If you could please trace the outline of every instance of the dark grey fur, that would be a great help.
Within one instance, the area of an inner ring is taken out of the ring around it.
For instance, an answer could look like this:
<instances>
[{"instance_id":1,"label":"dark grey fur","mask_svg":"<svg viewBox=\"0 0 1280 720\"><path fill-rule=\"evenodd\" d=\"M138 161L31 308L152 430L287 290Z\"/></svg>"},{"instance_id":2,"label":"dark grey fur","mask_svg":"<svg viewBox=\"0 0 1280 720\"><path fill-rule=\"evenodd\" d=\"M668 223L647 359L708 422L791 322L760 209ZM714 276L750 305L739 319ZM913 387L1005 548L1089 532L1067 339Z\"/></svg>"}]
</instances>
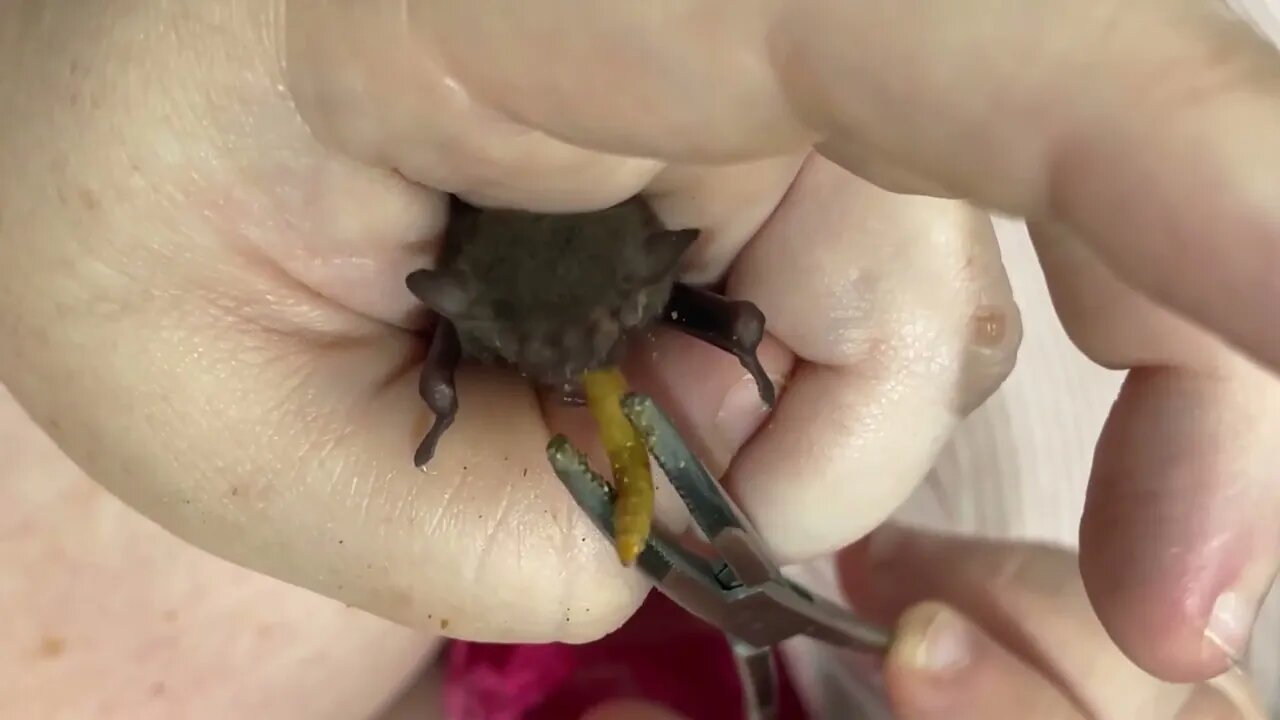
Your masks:
<instances>
[{"instance_id":1,"label":"dark grey fur","mask_svg":"<svg viewBox=\"0 0 1280 720\"><path fill-rule=\"evenodd\" d=\"M453 370L462 358L511 367L541 386L555 388L570 402L582 401L580 382L583 372L619 363L627 338L656 322L666 322L738 356L760 385L762 397L772 405L774 389L754 353L763 335L764 318L754 306L675 283L680 258L699 235L698 229L665 229L646 201L637 197L599 211L563 214L542 214L503 209L480 209L455 200L437 269L415 271L405 280L409 289L441 317L422 377L420 391L438 418L414 459L423 468L458 410Z\"/></svg>"}]
</instances>

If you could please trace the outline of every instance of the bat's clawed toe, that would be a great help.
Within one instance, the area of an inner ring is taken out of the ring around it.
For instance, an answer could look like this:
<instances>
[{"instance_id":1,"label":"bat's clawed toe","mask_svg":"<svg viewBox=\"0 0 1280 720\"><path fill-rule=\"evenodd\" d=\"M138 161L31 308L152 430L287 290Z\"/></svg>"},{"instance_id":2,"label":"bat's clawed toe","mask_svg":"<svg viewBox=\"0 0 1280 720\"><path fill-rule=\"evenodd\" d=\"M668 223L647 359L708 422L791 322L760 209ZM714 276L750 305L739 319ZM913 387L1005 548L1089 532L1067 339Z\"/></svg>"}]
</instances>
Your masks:
<instances>
[{"instance_id":1,"label":"bat's clawed toe","mask_svg":"<svg viewBox=\"0 0 1280 720\"><path fill-rule=\"evenodd\" d=\"M685 333L734 355L756 382L762 400L770 409L776 404L776 389L759 358L758 349L765 332L765 316L752 302L731 299L709 291L679 284L674 287L663 321Z\"/></svg>"},{"instance_id":2,"label":"bat's clawed toe","mask_svg":"<svg viewBox=\"0 0 1280 720\"><path fill-rule=\"evenodd\" d=\"M455 375L461 360L461 348L457 330L448 319L440 318L431 341L430 349L419 379L419 394L435 416L435 420L415 453L414 462L420 471L425 471L434 455L440 440L455 420L458 412L458 402Z\"/></svg>"},{"instance_id":3,"label":"bat's clawed toe","mask_svg":"<svg viewBox=\"0 0 1280 720\"><path fill-rule=\"evenodd\" d=\"M765 325L765 316L754 304L744 301L731 301L732 330L727 341L727 351L735 355L743 366L756 382L762 400L771 410L776 402L776 389L759 358L758 349L764 337Z\"/></svg>"},{"instance_id":4,"label":"bat's clawed toe","mask_svg":"<svg viewBox=\"0 0 1280 720\"><path fill-rule=\"evenodd\" d=\"M472 300L472 295L463 280L446 271L434 269L419 269L406 276L406 286L414 296L437 313L446 317L457 318L466 312Z\"/></svg>"}]
</instances>

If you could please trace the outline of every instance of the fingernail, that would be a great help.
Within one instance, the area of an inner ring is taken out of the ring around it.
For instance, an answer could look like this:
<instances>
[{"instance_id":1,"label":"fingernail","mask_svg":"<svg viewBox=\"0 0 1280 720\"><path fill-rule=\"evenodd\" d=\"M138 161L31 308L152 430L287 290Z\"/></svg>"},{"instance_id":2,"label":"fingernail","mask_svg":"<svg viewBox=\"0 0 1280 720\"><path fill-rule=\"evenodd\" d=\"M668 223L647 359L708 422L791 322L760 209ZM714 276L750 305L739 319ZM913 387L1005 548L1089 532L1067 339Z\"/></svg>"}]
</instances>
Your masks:
<instances>
[{"instance_id":1,"label":"fingernail","mask_svg":"<svg viewBox=\"0 0 1280 720\"><path fill-rule=\"evenodd\" d=\"M1257 546L1262 551L1245 548L1237 550L1249 558L1238 570L1232 583L1215 601L1211 608L1203 635L1206 640L1224 654L1233 665L1239 667L1248 651L1258 615L1266 598L1280 577L1280 558L1274 553L1274 540L1264 541Z\"/></svg>"},{"instance_id":2,"label":"fingernail","mask_svg":"<svg viewBox=\"0 0 1280 720\"><path fill-rule=\"evenodd\" d=\"M1175 720L1242 720L1244 716L1236 704L1226 695L1209 683L1202 683L1196 686L1176 715Z\"/></svg>"},{"instance_id":3,"label":"fingernail","mask_svg":"<svg viewBox=\"0 0 1280 720\"><path fill-rule=\"evenodd\" d=\"M1219 596L1213 605L1205 633L1205 637L1222 650L1233 662L1238 663L1243 655L1251 635L1253 622L1256 608L1239 591L1231 590Z\"/></svg>"},{"instance_id":4,"label":"fingernail","mask_svg":"<svg viewBox=\"0 0 1280 720\"><path fill-rule=\"evenodd\" d=\"M769 410L761 398L756 382L751 376L747 375L731 387L723 399L715 419L715 425L722 444L722 450L729 456L735 454L758 429L769 414ZM773 379L776 388L780 381Z\"/></svg>"},{"instance_id":5,"label":"fingernail","mask_svg":"<svg viewBox=\"0 0 1280 720\"><path fill-rule=\"evenodd\" d=\"M974 644L972 635L966 622L955 613L946 609L939 609L924 630L922 635L904 658L909 665L921 671L937 676L953 675L971 663Z\"/></svg>"}]
</instances>

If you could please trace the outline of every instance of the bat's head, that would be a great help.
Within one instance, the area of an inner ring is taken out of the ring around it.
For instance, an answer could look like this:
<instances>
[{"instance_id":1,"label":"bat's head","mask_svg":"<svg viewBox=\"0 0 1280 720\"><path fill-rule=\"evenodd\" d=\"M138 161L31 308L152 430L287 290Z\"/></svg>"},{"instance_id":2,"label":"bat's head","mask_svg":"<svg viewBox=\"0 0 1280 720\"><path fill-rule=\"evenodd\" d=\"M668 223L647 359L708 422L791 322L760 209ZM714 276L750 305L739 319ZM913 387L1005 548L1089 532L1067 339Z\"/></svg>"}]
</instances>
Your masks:
<instances>
[{"instance_id":1,"label":"bat's head","mask_svg":"<svg viewBox=\"0 0 1280 720\"><path fill-rule=\"evenodd\" d=\"M655 321L663 312L675 281L680 259L699 234L696 229L670 230L663 228L645 202L635 199L597 212L549 215L507 210L482 210L455 203L438 269L416 271L406 279L411 292L455 325L465 354L478 361L507 363L535 382L575 394L583 372L618 363L626 339Z\"/></svg>"}]
</instances>

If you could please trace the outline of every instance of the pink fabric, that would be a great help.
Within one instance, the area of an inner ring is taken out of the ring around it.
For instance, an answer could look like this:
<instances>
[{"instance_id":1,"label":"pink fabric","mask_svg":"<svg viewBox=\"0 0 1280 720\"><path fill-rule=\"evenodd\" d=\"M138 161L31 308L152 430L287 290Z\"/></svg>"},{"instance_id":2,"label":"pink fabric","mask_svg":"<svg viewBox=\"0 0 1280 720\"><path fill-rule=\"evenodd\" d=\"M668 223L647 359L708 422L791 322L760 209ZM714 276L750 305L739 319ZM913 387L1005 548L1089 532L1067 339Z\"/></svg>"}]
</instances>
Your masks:
<instances>
[{"instance_id":1,"label":"pink fabric","mask_svg":"<svg viewBox=\"0 0 1280 720\"><path fill-rule=\"evenodd\" d=\"M723 636L682 611L662 595L654 591L632 619L612 635L587 645L506 645L457 642L449 647L444 690L445 720L572 720L605 701L626 698L641 698L669 707L691 720L733 720L742 717L740 687L730 651ZM806 716L783 668L780 720L803 720Z\"/></svg>"}]
</instances>

